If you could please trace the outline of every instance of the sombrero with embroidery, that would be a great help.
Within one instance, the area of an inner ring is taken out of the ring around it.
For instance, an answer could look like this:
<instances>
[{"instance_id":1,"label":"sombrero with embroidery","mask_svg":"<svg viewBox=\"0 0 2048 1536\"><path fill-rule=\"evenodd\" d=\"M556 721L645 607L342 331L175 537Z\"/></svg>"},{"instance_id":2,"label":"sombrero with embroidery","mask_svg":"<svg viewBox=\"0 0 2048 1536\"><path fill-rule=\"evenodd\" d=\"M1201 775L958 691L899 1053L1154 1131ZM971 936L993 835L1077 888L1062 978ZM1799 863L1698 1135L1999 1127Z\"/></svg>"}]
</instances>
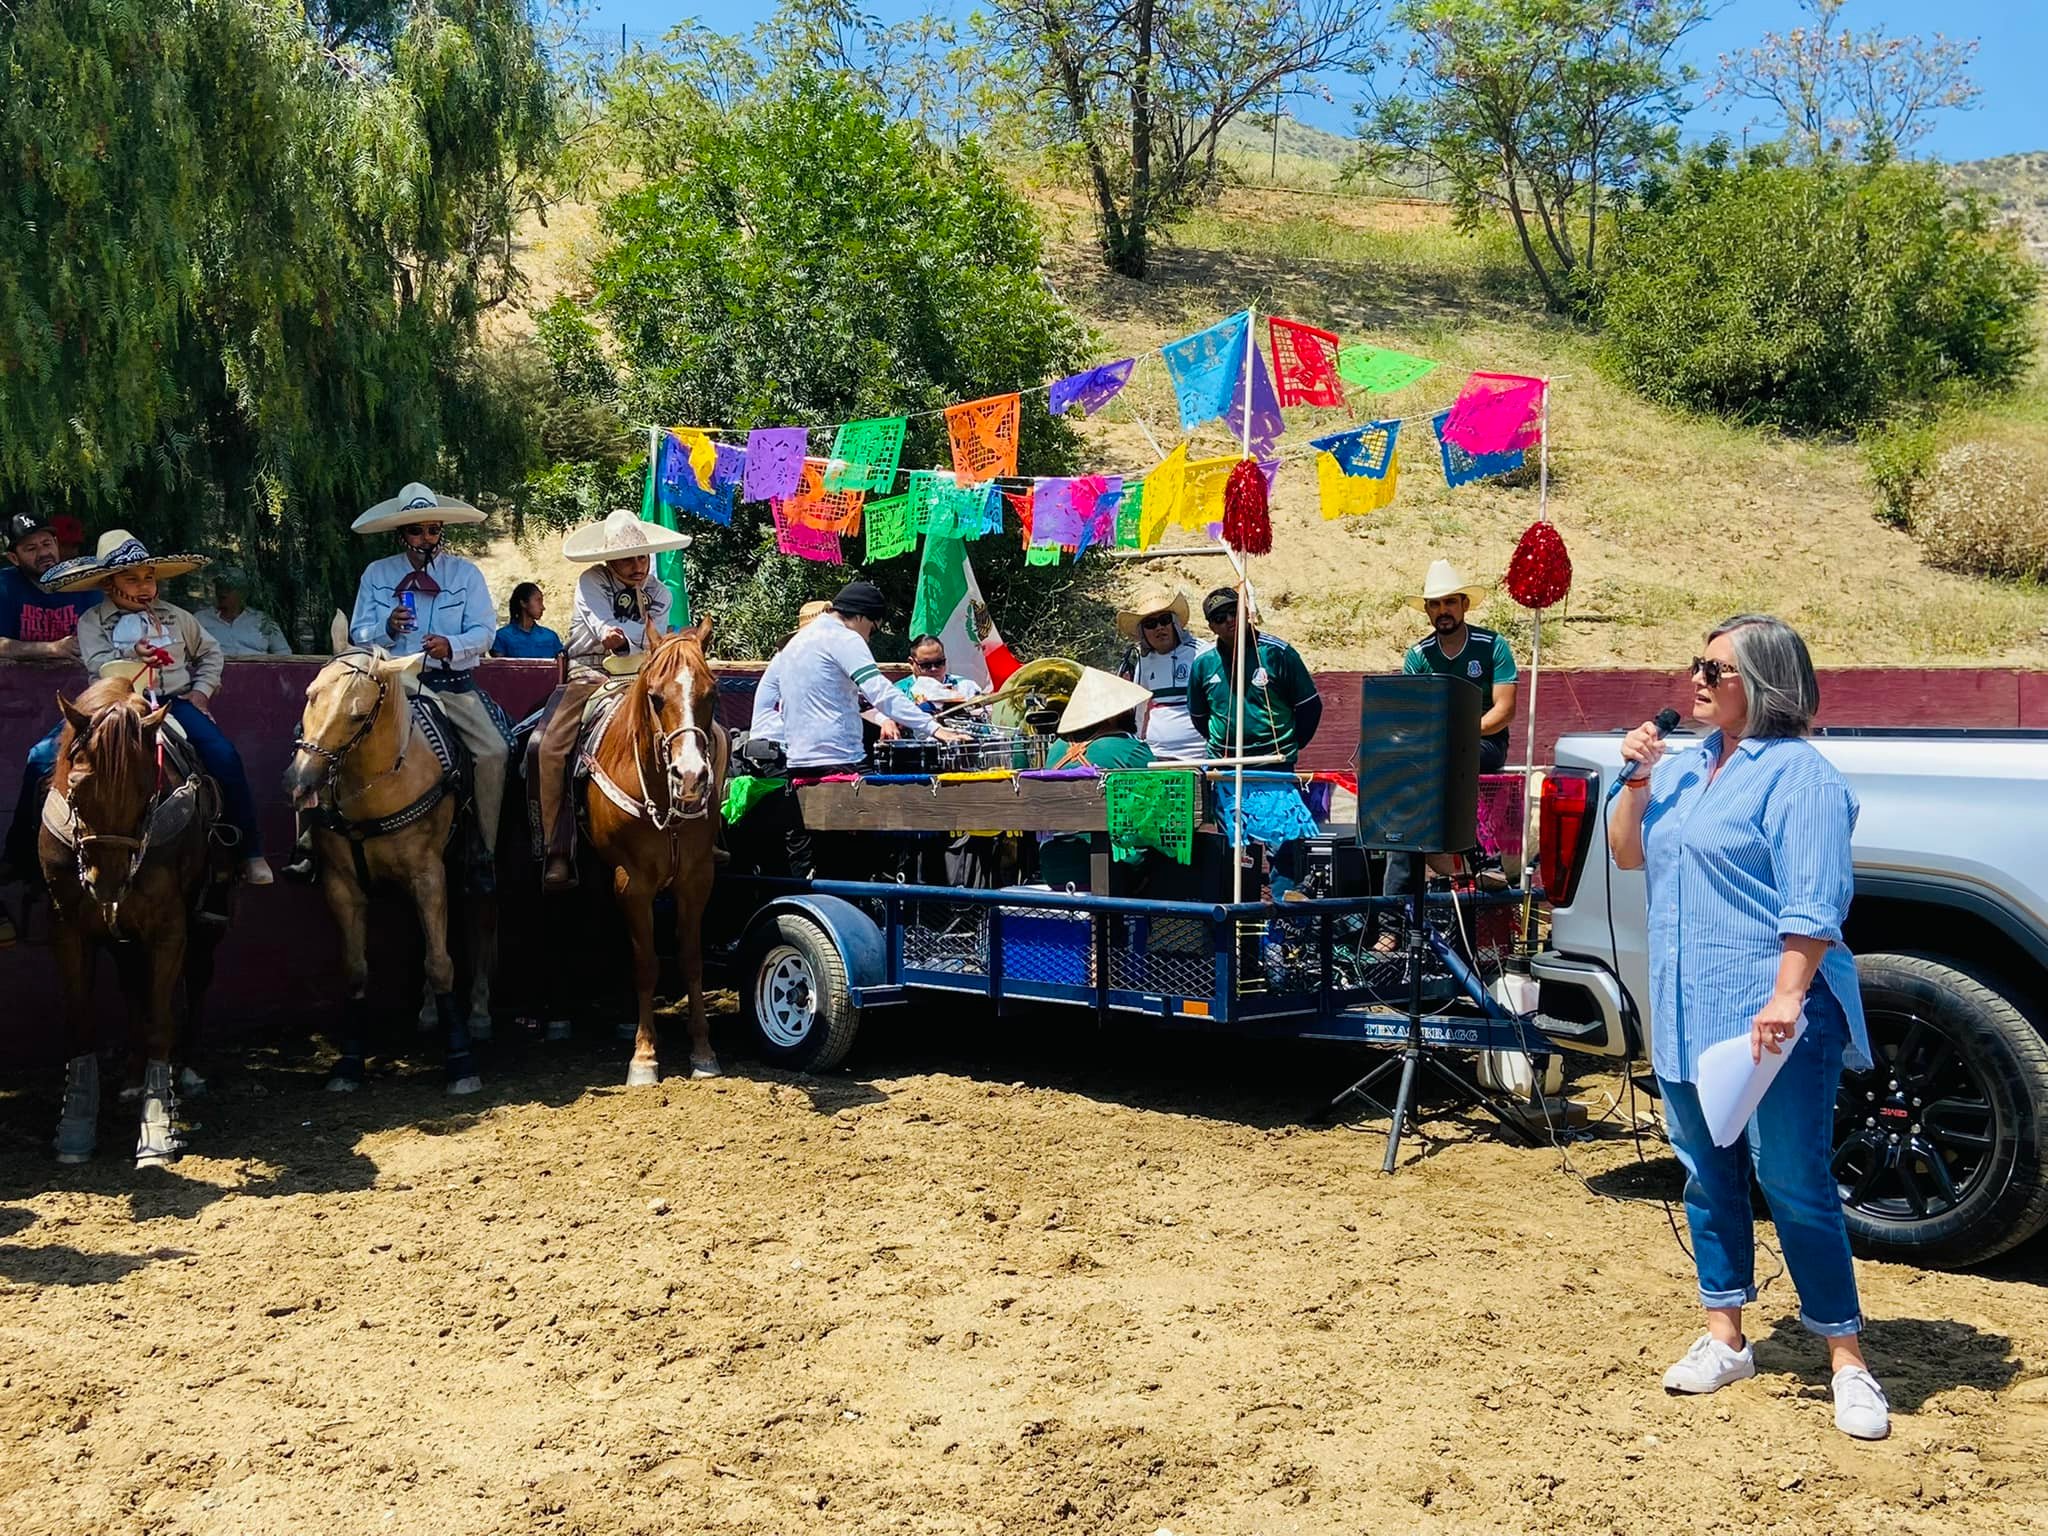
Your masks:
<instances>
[{"instance_id":1,"label":"sombrero with embroidery","mask_svg":"<svg viewBox=\"0 0 2048 1536\"><path fill-rule=\"evenodd\" d=\"M690 535L645 521L630 509L616 509L602 521L579 526L564 539L562 550L564 558L575 563L594 563L687 549L693 541Z\"/></svg>"},{"instance_id":2,"label":"sombrero with embroidery","mask_svg":"<svg viewBox=\"0 0 2048 1536\"><path fill-rule=\"evenodd\" d=\"M210 565L209 557L187 552L154 556L137 537L123 529L110 529L99 538L95 554L60 563L44 573L39 585L51 593L78 591L101 587L113 576L124 573L147 573L161 580L183 575Z\"/></svg>"},{"instance_id":3,"label":"sombrero with embroidery","mask_svg":"<svg viewBox=\"0 0 2048 1536\"><path fill-rule=\"evenodd\" d=\"M368 508L352 524L352 531L360 535L390 532L415 523L438 522L448 525L477 524L487 520L484 512L458 499L439 495L423 483L413 482L404 486L397 495Z\"/></svg>"},{"instance_id":4,"label":"sombrero with embroidery","mask_svg":"<svg viewBox=\"0 0 2048 1536\"><path fill-rule=\"evenodd\" d=\"M1148 688L1093 667L1084 669L1058 722L1057 733L1062 736L1070 736L1131 713L1152 699Z\"/></svg>"}]
</instances>

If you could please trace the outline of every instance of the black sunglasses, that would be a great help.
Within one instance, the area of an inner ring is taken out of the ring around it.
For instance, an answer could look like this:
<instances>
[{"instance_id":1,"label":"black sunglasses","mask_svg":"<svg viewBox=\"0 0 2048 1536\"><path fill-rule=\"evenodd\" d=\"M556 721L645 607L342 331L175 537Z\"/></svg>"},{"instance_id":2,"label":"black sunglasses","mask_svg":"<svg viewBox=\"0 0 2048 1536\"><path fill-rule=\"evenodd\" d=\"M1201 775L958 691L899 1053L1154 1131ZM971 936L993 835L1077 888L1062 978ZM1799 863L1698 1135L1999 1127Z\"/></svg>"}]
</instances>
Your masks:
<instances>
[{"instance_id":1,"label":"black sunglasses","mask_svg":"<svg viewBox=\"0 0 2048 1536\"><path fill-rule=\"evenodd\" d=\"M917 669L932 669L943 668L948 660L943 656L935 658L920 660L913 660L912 666Z\"/></svg>"},{"instance_id":2,"label":"black sunglasses","mask_svg":"<svg viewBox=\"0 0 2048 1536\"><path fill-rule=\"evenodd\" d=\"M1169 627L1175 622L1172 613L1162 613L1144 617L1140 621L1140 627L1146 629Z\"/></svg>"},{"instance_id":3,"label":"black sunglasses","mask_svg":"<svg viewBox=\"0 0 2048 1536\"><path fill-rule=\"evenodd\" d=\"M401 535L405 537L415 537L430 536L438 538L442 535L444 525L439 523L429 523L427 524L409 524L400 528Z\"/></svg>"},{"instance_id":4,"label":"black sunglasses","mask_svg":"<svg viewBox=\"0 0 2048 1536\"><path fill-rule=\"evenodd\" d=\"M1717 687L1724 676L1740 676L1739 668L1733 663L1695 656L1688 671L1700 675L1709 688Z\"/></svg>"}]
</instances>

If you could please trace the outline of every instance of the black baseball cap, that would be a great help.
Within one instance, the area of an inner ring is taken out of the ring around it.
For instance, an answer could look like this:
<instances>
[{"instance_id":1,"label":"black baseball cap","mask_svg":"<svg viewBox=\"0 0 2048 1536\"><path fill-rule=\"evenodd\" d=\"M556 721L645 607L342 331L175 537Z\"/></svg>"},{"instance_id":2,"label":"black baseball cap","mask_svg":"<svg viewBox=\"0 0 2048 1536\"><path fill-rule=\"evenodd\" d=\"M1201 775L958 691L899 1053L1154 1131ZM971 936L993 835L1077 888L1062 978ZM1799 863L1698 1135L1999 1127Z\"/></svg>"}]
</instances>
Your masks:
<instances>
[{"instance_id":1,"label":"black baseball cap","mask_svg":"<svg viewBox=\"0 0 2048 1536\"><path fill-rule=\"evenodd\" d=\"M831 609L843 615L879 619L888 609L881 589L872 582L855 581L846 585L831 601Z\"/></svg>"},{"instance_id":2,"label":"black baseball cap","mask_svg":"<svg viewBox=\"0 0 2048 1536\"><path fill-rule=\"evenodd\" d=\"M1232 587L1220 587L1213 590L1205 597L1202 610L1204 618L1212 625L1236 618L1239 610L1239 598L1237 590Z\"/></svg>"},{"instance_id":3,"label":"black baseball cap","mask_svg":"<svg viewBox=\"0 0 2048 1536\"><path fill-rule=\"evenodd\" d=\"M35 512L21 511L8 516L5 525L6 548L11 552L23 541L36 533L50 531L50 522Z\"/></svg>"}]
</instances>

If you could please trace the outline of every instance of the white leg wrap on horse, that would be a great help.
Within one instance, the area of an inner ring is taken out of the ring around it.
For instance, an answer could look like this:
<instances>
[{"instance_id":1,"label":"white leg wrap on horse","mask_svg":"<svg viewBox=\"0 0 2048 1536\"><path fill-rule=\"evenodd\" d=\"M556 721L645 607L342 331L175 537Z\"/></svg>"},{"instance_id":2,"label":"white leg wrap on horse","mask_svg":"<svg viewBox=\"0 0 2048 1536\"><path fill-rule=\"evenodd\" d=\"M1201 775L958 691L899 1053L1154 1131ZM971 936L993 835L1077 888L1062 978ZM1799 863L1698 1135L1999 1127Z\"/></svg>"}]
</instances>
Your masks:
<instances>
[{"instance_id":1,"label":"white leg wrap on horse","mask_svg":"<svg viewBox=\"0 0 2048 1536\"><path fill-rule=\"evenodd\" d=\"M635 1061L630 1064L627 1079L627 1086L631 1087L655 1085L659 1079L658 1064Z\"/></svg>"},{"instance_id":2,"label":"white leg wrap on horse","mask_svg":"<svg viewBox=\"0 0 2048 1536\"><path fill-rule=\"evenodd\" d=\"M99 1064L96 1056L89 1053L71 1059L67 1064L66 1085L61 1115L54 1142L58 1161L64 1163L84 1163L95 1151L100 1089Z\"/></svg>"},{"instance_id":3,"label":"white leg wrap on horse","mask_svg":"<svg viewBox=\"0 0 2048 1536\"><path fill-rule=\"evenodd\" d=\"M136 1155L137 1167L154 1166L174 1160L182 1150L182 1142L175 1128L176 1100L172 1084L172 1074L169 1062L151 1060L146 1065Z\"/></svg>"}]
</instances>

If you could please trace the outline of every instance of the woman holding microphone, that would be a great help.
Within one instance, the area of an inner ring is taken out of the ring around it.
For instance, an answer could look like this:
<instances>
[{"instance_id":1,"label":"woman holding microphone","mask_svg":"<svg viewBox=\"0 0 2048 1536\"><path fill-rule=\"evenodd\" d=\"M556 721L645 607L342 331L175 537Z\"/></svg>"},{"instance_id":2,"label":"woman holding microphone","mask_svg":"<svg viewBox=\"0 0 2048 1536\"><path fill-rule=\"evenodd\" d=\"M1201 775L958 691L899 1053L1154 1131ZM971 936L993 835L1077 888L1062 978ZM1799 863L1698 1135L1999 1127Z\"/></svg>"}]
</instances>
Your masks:
<instances>
[{"instance_id":1,"label":"woman holding microphone","mask_svg":"<svg viewBox=\"0 0 2048 1536\"><path fill-rule=\"evenodd\" d=\"M1651 722L1628 733L1621 756L1647 770L1618 790L1608 817L1609 845L1618 868L1647 870L1652 1053L1674 1149L1688 1174L1684 1195L1707 1330L1663 1378L1668 1392L1706 1393L1756 1374L1754 1356L1742 1328L1742 1306L1756 1299L1750 1168L1764 1188L1806 1327L1827 1342L1837 1428L1860 1439L1888 1434L1888 1403L1859 1349L1862 1320L1844 1220L1830 1162L1835 1091L1844 1063L1867 1068L1870 1058L1854 960L1841 941L1853 889L1851 838L1859 805L1841 776L1804 738L1818 706L1818 687L1807 649L1797 633L1776 617L1741 614L1716 627L1692 665L1693 718L1710 732L1701 742L1669 751ZM1715 1044L1745 1037L1752 1054L1790 1052L1738 1143L1717 1148L1704 1120L1696 1084L1701 1053Z\"/></svg>"}]
</instances>

